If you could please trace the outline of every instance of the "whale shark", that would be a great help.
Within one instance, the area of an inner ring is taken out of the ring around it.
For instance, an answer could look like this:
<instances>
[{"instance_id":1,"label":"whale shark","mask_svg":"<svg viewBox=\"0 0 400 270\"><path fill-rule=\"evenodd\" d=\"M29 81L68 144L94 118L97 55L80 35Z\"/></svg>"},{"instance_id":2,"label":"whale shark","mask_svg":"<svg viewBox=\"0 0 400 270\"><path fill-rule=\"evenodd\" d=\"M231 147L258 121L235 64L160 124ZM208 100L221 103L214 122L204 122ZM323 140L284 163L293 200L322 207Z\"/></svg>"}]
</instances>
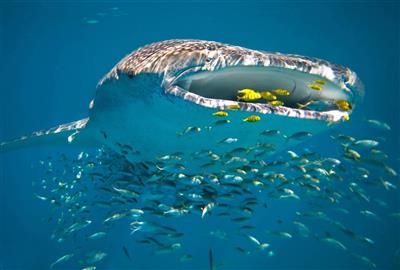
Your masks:
<instances>
[{"instance_id":1,"label":"whale shark","mask_svg":"<svg viewBox=\"0 0 400 270\"><path fill-rule=\"evenodd\" d=\"M136 50L124 57L99 81L94 98L90 101L88 117L52 128L34 132L29 135L0 143L0 152L31 146L67 144L77 146L103 146L118 152L128 149L125 153L130 160L144 160L172 153L191 153L208 149L219 149L224 152L242 147L260 146L266 143L274 147L275 152L299 142L298 138L302 134L313 135L325 130L337 123L348 120L350 115L363 97L363 86L356 73L348 68L319 59L302 56L254 50L213 41L193 40L168 40L150 44ZM284 89L289 95L280 97L281 103L275 105L262 100L240 100L237 93L242 89L251 89L255 91L266 91L276 89ZM351 105L346 110L340 107L338 101ZM262 136L275 131L283 136ZM321 87L313 86L316 82L320 82Z\"/></svg>"}]
</instances>

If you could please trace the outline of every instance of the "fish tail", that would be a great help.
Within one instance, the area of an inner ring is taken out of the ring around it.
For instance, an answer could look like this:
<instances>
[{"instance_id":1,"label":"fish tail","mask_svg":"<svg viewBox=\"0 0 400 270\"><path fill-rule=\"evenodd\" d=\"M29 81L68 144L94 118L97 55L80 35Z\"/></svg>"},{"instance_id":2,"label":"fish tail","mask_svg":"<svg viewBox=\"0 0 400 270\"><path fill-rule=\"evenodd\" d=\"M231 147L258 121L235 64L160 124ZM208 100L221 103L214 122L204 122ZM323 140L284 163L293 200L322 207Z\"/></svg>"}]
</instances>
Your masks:
<instances>
[{"instance_id":1,"label":"fish tail","mask_svg":"<svg viewBox=\"0 0 400 270\"><path fill-rule=\"evenodd\" d=\"M346 150L344 151L348 150L348 149L351 144L352 143L341 143L342 148L343 146L343 150Z\"/></svg>"},{"instance_id":2,"label":"fish tail","mask_svg":"<svg viewBox=\"0 0 400 270\"><path fill-rule=\"evenodd\" d=\"M87 118L65 124L60 125L46 130L42 130L34 132L30 135L24 136L8 141L0 142L0 153L15 150L26 147L37 146L50 145L67 143L71 143L77 136L81 129L85 128L88 122L88 118Z\"/></svg>"}]
</instances>

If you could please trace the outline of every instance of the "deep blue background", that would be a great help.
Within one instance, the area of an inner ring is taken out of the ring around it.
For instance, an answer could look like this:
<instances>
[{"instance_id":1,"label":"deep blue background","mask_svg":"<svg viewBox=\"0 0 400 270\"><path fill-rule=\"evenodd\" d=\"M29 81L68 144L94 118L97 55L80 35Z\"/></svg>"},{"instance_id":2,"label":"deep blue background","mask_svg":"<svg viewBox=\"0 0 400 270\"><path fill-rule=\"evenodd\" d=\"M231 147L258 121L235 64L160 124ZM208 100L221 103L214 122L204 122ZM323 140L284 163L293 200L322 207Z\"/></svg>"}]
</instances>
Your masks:
<instances>
[{"instance_id":1,"label":"deep blue background","mask_svg":"<svg viewBox=\"0 0 400 270\"><path fill-rule=\"evenodd\" d=\"M256 49L317 57L347 66L356 71L364 83L366 91L364 102L358 109L354 119L375 118L391 123L392 130L387 149L394 157L391 165L398 168L399 136L399 75L400 5L395 2L311 2L264 3L260 2L190 2L126 3L125 4L89 3L85 4L71 3L0 3L0 118L0 139L11 138L36 130L86 117L90 100L93 96L97 81L120 59L132 50L151 42L174 38L189 38L214 40ZM28 149L0 155L1 166L0 201L0 269L44 269L69 248L50 240L52 225L42 221L50 214L47 205L33 198L32 181L39 177L39 172L29 167L47 152L37 149ZM347 254L315 241L301 239L290 241L281 247L277 256L267 260L260 255L253 257L239 257L221 246L215 253L217 260L223 260L226 266L247 269L257 267L280 268L340 268L352 269L366 267ZM111 269L126 267L137 269L148 266L154 268L175 267L176 260L167 256L151 257L149 250L142 250L140 246L129 244L129 233L123 228L108 239L109 247L115 247L115 254L109 254L103 266ZM386 221L374 225L365 224L363 219L358 220L356 215L350 222L361 230L375 233L376 246L366 254L376 262L379 269L394 269L394 251L400 247L399 223ZM190 267L207 268L207 243L191 242L187 245L198 246L199 253ZM128 264L121 251L121 243L129 245L135 262ZM399 210L399 199L392 194L388 199L391 208ZM202 227L192 229L196 240L201 241ZM262 230L267 230L268 216L263 216ZM374 136L367 131L357 130L365 137ZM98 20L97 24L88 24L86 20ZM283 218L285 208L281 206L277 211L282 211ZM352 128L352 121L346 127Z\"/></svg>"}]
</instances>

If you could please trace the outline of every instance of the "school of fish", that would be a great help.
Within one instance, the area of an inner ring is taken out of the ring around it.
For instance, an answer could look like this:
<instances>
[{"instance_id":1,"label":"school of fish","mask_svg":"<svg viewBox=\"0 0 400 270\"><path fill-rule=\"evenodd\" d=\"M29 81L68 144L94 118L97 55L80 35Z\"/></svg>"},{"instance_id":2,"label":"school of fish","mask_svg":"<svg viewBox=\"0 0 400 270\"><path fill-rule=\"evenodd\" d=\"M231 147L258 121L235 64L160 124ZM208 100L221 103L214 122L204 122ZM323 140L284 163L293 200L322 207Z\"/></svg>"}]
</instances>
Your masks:
<instances>
[{"instance_id":1,"label":"school of fish","mask_svg":"<svg viewBox=\"0 0 400 270\"><path fill-rule=\"evenodd\" d=\"M77 157L72 159L64 154L39 162L45 176L36 184L37 190L35 197L50 204L53 209L48 221L53 223L55 228L51 236L55 241L61 243L77 237L92 241L105 241L115 223L125 223L127 236L138 245L148 246L156 255L177 253L180 263L188 263L196 256L181 241L188 234L173 227L183 218L196 216L199 220L222 219L231 223L237 230L227 232L223 226L209 231L209 237L224 241L237 238L237 243L230 247L243 256L250 256L255 253L265 253L266 257L276 256L276 250L270 239L278 238L288 244L298 238L306 238L310 241L317 241L348 253L365 266L375 268L379 266L368 257L353 250L354 243L359 243L366 249L374 249L375 240L354 230L351 224L343 224L343 216L359 215L365 218L365 222L381 222L385 219L400 219L400 212L393 210L389 216L381 216L378 209L389 208L384 199L371 195L372 190L377 189L387 192L398 192L398 174L391 158L379 147L386 142L383 138L358 138L334 131L329 138L336 151L329 155L312 148L291 149L274 155L265 155L275 151L274 145L267 142L269 137L279 137L283 140L303 140L313 136L308 132L298 132L294 134L283 134L278 130L265 129L255 140L254 145L244 148L238 147L226 152L219 152L213 149L206 149L186 155L180 151L133 164L124 157L134 150L130 145L119 145L120 153L105 148L79 153ZM83 253L72 250L49 262L51 268L75 259L80 270L94 270L108 256L105 250L93 250ZM278 202L284 202L293 206L292 214L282 214L295 217L288 220L277 218L274 228L261 228L254 226L252 220ZM278 101L277 96L291 94L285 89L261 92L249 89L241 89L239 100L251 101L264 98L267 102ZM187 173L181 160L195 160L203 165L197 174ZM384 133L391 130L389 125L377 120L367 120L365 124ZM221 117L222 121L230 121L228 112L216 110L210 118ZM198 127L188 127L177 136L204 131ZM121 250L128 260L134 261L130 247L123 246ZM319 80L308 87L320 92L324 82ZM233 145L241 138L226 138L218 143ZM242 120L249 123L259 121L261 116L253 115ZM223 265L215 265L210 249L210 267L223 269ZM350 202L355 206L351 211L342 205ZM349 108L349 104L342 104L343 109ZM315 226L316 220L324 226Z\"/></svg>"}]
</instances>

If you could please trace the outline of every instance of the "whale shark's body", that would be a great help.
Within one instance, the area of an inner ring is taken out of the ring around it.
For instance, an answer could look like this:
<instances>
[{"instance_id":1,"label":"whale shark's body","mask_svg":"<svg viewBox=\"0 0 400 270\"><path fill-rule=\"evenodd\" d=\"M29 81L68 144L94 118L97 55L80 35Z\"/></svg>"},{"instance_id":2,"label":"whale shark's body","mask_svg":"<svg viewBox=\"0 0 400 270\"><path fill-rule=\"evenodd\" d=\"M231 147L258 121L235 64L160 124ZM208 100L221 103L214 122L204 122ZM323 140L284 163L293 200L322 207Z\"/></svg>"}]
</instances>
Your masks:
<instances>
[{"instance_id":1,"label":"whale shark's body","mask_svg":"<svg viewBox=\"0 0 400 270\"><path fill-rule=\"evenodd\" d=\"M239 147L248 147L265 142L273 145L275 150L281 149L294 142L286 139L300 131L314 134L327 128L330 124L347 119L351 111L341 111L335 105L336 100L346 100L354 106L362 95L362 87L357 75L349 69L321 60L302 56L263 52L215 42L196 40L169 40L148 45L133 52L121 60L98 84L95 97L90 103L89 117L84 119L22 137L12 141L1 143L0 151L32 145L63 143L78 145L103 145L120 152L124 146L130 150L129 157L139 156L143 159L151 159L158 156L177 152L188 153L209 149L220 149L224 151ZM290 95L283 98L284 106L275 106L262 101L247 102L237 101L237 91L244 88L266 90L280 88L290 90ZM260 133L266 130L278 130L282 134L287 134L284 138L263 137ZM314 80L325 80L324 90L317 91L308 87ZM299 105L318 101L326 105L316 109L308 109ZM258 115L262 119L257 122L246 122L242 120L251 115ZM214 111L226 111L229 115L225 118L213 116ZM232 138L229 144L220 142L227 138ZM239 109L231 110L233 104Z\"/></svg>"}]
</instances>

